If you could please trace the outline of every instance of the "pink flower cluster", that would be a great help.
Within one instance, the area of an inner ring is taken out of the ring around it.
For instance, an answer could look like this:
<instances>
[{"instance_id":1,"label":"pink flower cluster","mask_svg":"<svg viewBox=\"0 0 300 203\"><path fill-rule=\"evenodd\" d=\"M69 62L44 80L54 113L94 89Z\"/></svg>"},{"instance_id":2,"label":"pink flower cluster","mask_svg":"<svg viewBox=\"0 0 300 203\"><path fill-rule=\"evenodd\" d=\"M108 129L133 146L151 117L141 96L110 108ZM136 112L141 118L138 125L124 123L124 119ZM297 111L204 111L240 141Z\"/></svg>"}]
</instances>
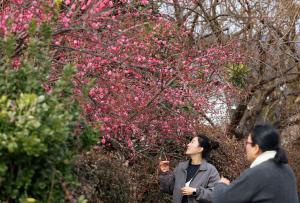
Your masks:
<instances>
[{"instance_id":1,"label":"pink flower cluster","mask_svg":"<svg viewBox=\"0 0 300 203\"><path fill-rule=\"evenodd\" d=\"M226 73L224 69L224 65L241 61L240 57L233 50L234 45L219 46L204 50L199 50L199 46L189 45L187 40L189 36L187 31L183 28L178 28L176 22L171 22L159 15L149 15L149 11L127 6L131 2L126 0L114 2L110 0L97 1L93 0L64 0L59 11L58 20L53 28L53 45L55 45L55 60L61 63L74 63L78 70L74 79L74 94L80 103L86 117L100 132L102 144L107 144L113 140L124 144L132 151L141 146L150 146L159 139L179 139L189 133L194 133L199 125L203 125L202 115L211 111L212 107L208 100L212 97L219 97L223 94L234 95L235 91L226 81ZM26 26L33 18L40 23L46 20L50 20L51 13L46 14L43 10L42 1L25 1L31 9L24 9L25 0L9 4L0 15L0 32L6 33L26 30ZM61 66L53 64L54 73L59 73ZM12 27L8 29L7 24L9 19L13 19ZM139 4L146 5L150 2L146 0L141 0ZM82 91L88 87L87 95ZM49 5L53 5L53 1L48 1ZM48 92L52 88L47 87ZM229 96L228 105L231 102Z\"/></svg>"}]
</instances>

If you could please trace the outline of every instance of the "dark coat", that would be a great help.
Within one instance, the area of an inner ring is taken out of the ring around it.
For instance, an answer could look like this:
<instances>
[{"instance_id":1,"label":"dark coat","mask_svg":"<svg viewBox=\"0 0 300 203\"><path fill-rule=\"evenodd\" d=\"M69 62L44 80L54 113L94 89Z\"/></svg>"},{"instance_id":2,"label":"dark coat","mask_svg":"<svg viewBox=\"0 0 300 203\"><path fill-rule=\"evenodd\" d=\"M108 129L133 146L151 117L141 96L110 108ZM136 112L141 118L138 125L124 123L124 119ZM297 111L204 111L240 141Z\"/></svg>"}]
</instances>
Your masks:
<instances>
[{"instance_id":1,"label":"dark coat","mask_svg":"<svg viewBox=\"0 0 300 203\"><path fill-rule=\"evenodd\" d=\"M214 166L203 160L193 180L191 181L190 186L191 187L197 188L196 196L188 196L188 203L202 203L211 202L212 192L213 188L218 182L220 178L218 172ZM178 166L172 171L160 174L160 187L161 191L168 193L173 195L172 203L181 203L183 195L181 193L181 188L185 186L188 164L189 166L189 161L185 161L178 164Z\"/></svg>"},{"instance_id":2,"label":"dark coat","mask_svg":"<svg viewBox=\"0 0 300 203\"><path fill-rule=\"evenodd\" d=\"M239 178L238 178L229 185L222 183L218 183L213 193L213 203L298 203L298 198L296 184L296 179L294 174L289 165L285 164L280 165L275 163L273 159L271 159L251 168L250 168L243 172Z\"/></svg>"}]
</instances>

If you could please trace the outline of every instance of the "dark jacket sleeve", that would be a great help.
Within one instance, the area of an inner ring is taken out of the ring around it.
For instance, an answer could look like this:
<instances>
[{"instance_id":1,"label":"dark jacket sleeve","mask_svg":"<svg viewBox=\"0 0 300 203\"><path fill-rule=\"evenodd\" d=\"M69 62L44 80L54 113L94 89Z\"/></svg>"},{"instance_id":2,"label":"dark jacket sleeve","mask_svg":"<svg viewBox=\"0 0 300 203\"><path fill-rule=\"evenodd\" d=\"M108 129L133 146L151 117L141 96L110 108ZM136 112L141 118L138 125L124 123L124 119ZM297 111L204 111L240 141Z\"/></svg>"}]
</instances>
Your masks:
<instances>
[{"instance_id":1,"label":"dark jacket sleeve","mask_svg":"<svg viewBox=\"0 0 300 203\"><path fill-rule=\"evenodd\" d=\"M205 202L212 202L212 193L216 184L217 184L220 179L220 178L219 174L216 168L213 168L209 178L207 187L201 187L197 188L196 196L196 200L198 201Z\"/></svg>"},{"instance_id":2,"label":"dark jacket sleeve","mask_svg":"<svg viewBox=\"0 0 300 203\"><path fill-rule=\"evenodd\" d=\"M241 176L231 183L231 184L227 185L223 183L219 183L215 186L213 194L213 203L245 203L250 202L254 195L256 191L260 190L259 189L255 183L255 178L251 177L251 174L247 172L244 172Z\"/></svg>"},{"instance_id":3,"label":"dark jacket sleeve","mask_svg":"<svg viewBox=\"0 0 300 203\"><path fill-rule=\"evenodd\" d=\"M160 185L160 190L163 192L168 193L172 195L175 183L175 175L173 171L168 171L170 172L164 172L159 175Z\"/></svg>"}]
</instances>

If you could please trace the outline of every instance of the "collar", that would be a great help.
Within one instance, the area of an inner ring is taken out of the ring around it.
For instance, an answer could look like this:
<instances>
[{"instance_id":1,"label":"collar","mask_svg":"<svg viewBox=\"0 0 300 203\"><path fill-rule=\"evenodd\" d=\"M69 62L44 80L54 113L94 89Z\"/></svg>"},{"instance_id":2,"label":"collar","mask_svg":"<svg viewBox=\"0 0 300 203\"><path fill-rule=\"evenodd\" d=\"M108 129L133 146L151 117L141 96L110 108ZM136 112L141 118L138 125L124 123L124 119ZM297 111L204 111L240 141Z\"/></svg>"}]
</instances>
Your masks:
<instances>
[{"instance_id":1,"label":"collar","mask_svg":"<svg viewBox=\"0 0 300 203\"><path fill-rule=\"evenodd\" d=\"M200 166L198 170L199 171L203 171L208 169L208 164L206 160L204 158L200 164ZM182 168L185 172L186 171L188 167L191 160L190 160L183 162L183 166Z\"/></svg>"},{"instance_id":2,"label":"collar","mask_svg":"<svg viewBox=\"0 0 300 203\"><path fill-rule=\"evenodd\" d=\"M266 151L261 154L254 160L250 166L250 168L252 168L270 159L273 159L275 156L277 152L273 150L271 151Z\"/></svg>"}]
</instances>

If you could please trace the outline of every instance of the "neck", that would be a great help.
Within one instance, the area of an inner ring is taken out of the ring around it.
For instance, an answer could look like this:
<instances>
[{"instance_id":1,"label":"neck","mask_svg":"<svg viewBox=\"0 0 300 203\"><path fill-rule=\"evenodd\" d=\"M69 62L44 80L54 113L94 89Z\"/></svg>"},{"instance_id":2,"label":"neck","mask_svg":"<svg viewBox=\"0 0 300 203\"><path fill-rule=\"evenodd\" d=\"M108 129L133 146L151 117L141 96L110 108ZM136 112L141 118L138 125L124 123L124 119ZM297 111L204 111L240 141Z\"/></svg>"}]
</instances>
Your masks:
<instances>
[{"instance_id":1,"label":"neck","mask_svg":"<svg viewBox=\"0 0 300 203\"><path fill-rule=\"evenodd\" d=\"M198 155L192 155L190 156L191 160L191 164L194 165L202 164L201 163L202 161L202 157L201 156L197 154Z\"/></svg>"}]
</instances>

